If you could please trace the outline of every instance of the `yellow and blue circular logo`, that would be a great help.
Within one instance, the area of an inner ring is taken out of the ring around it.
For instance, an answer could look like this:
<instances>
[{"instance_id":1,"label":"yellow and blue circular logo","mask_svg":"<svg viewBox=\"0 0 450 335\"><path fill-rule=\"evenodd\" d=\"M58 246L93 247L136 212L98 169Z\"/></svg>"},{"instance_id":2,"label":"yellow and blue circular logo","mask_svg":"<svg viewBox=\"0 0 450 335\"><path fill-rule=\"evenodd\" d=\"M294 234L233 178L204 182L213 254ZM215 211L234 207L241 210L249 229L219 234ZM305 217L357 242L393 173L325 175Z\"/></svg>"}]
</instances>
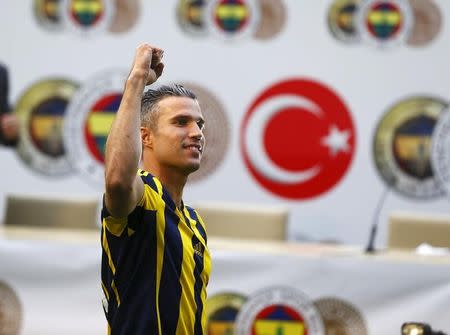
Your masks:
<instances>
[{"instance_id":1,"label":"yellow and blue circular logo","mask_svg":"<svg viewBox=\"0 0 450 335\"><path fill-rule=\"evenodd\" d=\"M196 36L205 36L207 31L204 16L206 1L204 0L179 0L177 8L177 20L179 25L183 31L191 35Z\"/></svg>"},{"instance_id":2,"label":"yellow and blue circular logo","mask_svg":"<svg viewBox=\"0 0 450 335\"><path fill-rule=\"evenodd\" d=\"M358 14L357 25L359 33L363 40L378 47L388 47L405 43L410 36L412 27L414 23L414 16L410 5L407 0L367 0L361 5Z\"/></svg>"},{"instance_id":3,"label":"yellow and blue circular logo","mask_svg":"<svg viewBox=\"0 0 450 335\"><path fill-rule=\"evenodd\" d=\"M440 99L425 96L407 98L397 103L388 110L378 125L374 139L374 156L377 169L387 186L404 195L412 198L427 199L441 196L444 192L433 171L430 158L432 137L436 124L447 107L447 103Z\"/></svg>"},{"instance_id":4,"label":"yellow and blue circular logo","mask_svg":"<svg viewBox=\"0 0 450 335\"><path fill-rule=\"evenodd\" d=\"M61 18L61 0L34 0L34 4L33 8L34 15L39 25L46 29L53 31L57 31L61 30L63 26Z\"/></svg>"},{"instance_id":5,"label":"yellow and blue circular logo","mask_svg":"<svg viewBox=\"0 0 450 335\"><path fill-rule=\"evenodd\" d=\"M100 74L89 80L82 86L72 100L68 108L64 130L64 142L68 152L68 158L73 168L83 176L87 181L96 186L103 188L104 178L104 156L106 140L111 126L121 101L123 88L127 75L126 71L109 71Z\"/></svg>"},{"instance_id":6,"label":"yellow and blue circular logo","mask_svg":"<svg viewBox=\"0 0 450 335\"><path fill-rule=\"evenodd\" d=\"M69 29L83 35L88 35L107 30L111 25L116 8L112 0L62 0L61 11L62 20Z\"/></svg>"},{"instance_id":7,"label":"yellow and blue circular logo","mask_svg":"<svg viewBox=\"0 0 450 335\"><path fill-rule=\"evenodd\" d=\"M14 111L20 120L20 139L17 148L17 152L24 162L35 171L45 175L53 176L64 175L72 171L67 159L64 145L62 135L63 124L68 104L79 86L71 80L57 78L44 80L37 82L27 89L17 102Z\"/></svg>"},{"instance_id":8,"label":"yellow and blue circular logo","mask_svg":"<svg viewBox=\"0 0 450 335\"><path fill-rule=\"evenodd\" d=\"M100 20L104 14L104 6L102 1L88 0L72 0L70 8L70 15L80 26L85 27L95 26Z\"/></svg>"},{"instance_id":9,"label":"yellow and blue circular logo","mask_svg":"<svg viewBox=\"0 0 450 335\"><path fill-rule=\"evenodd\" d=\"M236 335L282 334L291 335L297 334L312 335L325 335L325 328L320 313L317 309L312 301L303 293L298 290L287 287L270 287L261 290L250 296L239 312L236 322Z\"/></svg>"},{"instance_id":10,"label":"yellow and blue circular logo","mask_svg":"<svg viewBox=\"0 0 450 335\"><path fill-rule=\"evenodd\" d=\"M236 39L250 36L255 33L260 21L260 7L257 2L257 0L212 0L208 2L205 19L212 34L227 39Z\"/></svg>"},{"instance_id":11,"label":"yellow and blue circular logo","mask_svg":"<svg viewBox=\"0 0 450 335\"><path fill-rule=\"evenodd\" d=\"M356 14L358 10L362 0L335 0L329 9L328 14L328 25L331 32L334 37L338 40L347 43L353 43L361 41L359 35L356 25Z\"/></svg>"},{"instance_id":12,"label":"yellow and blue circular logo","mask_svg":"<svg viewBox=\"0 0 450 335\"><path fill-rule=\"evenodd\" d=\"M207 334L210 335L218 335L235 334L235 324L237 315L240 309L246 301L246 297L238 293L230 292L221 292L223 293L218 293L208 298L206 302Z\"/></svg>"},{"instance_id":13,"label":"yellow and blue circular logo","mask_svg":"<svg viewBox=\"0 0 450 335\"><path fill-rule=\"evenodd\" d=\"M110 94L107 94L99 98L91 107L88 113L84 127L84 139L89 151L94 159L96 159L99 163L104 164L104 158L106 141L110 127L121 102L122 94L120 93L114 93Z\"/></svg>"}]
</instances>

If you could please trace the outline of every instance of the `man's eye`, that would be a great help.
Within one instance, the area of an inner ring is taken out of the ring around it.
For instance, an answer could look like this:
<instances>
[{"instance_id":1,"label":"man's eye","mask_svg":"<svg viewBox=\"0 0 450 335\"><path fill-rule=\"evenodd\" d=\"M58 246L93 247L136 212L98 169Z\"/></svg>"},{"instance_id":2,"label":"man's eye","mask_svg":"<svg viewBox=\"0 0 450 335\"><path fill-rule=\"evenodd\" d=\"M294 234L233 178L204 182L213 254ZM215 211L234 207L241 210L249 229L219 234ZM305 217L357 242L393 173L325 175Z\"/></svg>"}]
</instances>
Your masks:
<instances>
[{"instance_id":1,"label":"man's eye","mask_svg":"<svg viewBox=\"0 0 450 335\"><path fill-rule=\"evenodd\" d=\"M201 129L203 129L205 125L203 121L198 121L200 122L197 122L198 127Z\"/></svg>"},{"instance_id":2,"label":"man's eye","mask_svg":"<svg viewBox=\"0 0 450 335\"><path fill-rule=\"evenodd\" d=\"M185 119L178 119L177 122L178 125L185 125L187 124L187 120Z\"/></svg>"}]
</instances>

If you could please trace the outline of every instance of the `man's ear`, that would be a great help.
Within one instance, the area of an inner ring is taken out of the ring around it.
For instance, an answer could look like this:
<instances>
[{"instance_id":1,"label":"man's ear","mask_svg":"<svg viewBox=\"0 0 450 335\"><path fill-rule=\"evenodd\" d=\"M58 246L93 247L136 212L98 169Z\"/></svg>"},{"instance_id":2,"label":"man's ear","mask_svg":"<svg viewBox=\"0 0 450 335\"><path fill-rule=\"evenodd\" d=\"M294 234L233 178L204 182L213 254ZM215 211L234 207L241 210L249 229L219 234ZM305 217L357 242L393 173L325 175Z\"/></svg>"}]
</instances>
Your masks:
<instances>
[{"instance_id":1,"label":"man's ear","mask_svg":"<svg viewBox=\"0 0 450 335\"><path fill-rule=\"evenodd\" d=\"M153 133L151 129L147 127L140 127L141 140L142 142L143 147L146 147L153 148Z\"/></svg>"}]
</instances>

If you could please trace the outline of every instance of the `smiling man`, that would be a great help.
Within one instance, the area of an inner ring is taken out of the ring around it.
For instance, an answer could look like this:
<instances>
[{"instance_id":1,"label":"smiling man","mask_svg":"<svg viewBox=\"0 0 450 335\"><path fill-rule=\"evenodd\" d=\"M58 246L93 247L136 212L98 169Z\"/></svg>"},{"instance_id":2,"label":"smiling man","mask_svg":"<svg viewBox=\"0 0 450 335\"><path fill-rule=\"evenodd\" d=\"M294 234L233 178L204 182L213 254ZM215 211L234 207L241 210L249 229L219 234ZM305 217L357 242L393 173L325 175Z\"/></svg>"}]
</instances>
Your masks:
<instances>
[{"instance_id":1,"label":"smiling man","mask_svg":"<svg viewBox=\"0 0 450 335\"><path fill-rule=\"evenodd\" d=\"M169 334L197 335L206 334L205 328L206 322L204 305L211 264L204 223L196 211L184 204L182 200L183 190L189 175L199 168L205 143L203 133L204 121L197 99L191 91L180 85L165 86L144 92L145 86L154 83L163 72L162 50L143 43L137 49L132 68L126 82L122 100L106 144L105 163L105 184L104 205L102 211L102 287L104 291L104 308L108 324L108 332L113 335L126 334Z\"/></svg>"}]
</instances>

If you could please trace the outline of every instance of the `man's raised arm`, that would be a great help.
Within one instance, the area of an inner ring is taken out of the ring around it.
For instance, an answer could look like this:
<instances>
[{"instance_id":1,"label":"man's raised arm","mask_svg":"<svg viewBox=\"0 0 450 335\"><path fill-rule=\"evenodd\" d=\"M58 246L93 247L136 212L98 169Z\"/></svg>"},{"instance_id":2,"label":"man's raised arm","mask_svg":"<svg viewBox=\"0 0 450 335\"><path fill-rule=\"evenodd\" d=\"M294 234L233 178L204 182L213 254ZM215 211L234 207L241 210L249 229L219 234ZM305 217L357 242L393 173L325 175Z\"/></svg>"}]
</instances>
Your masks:
<instances>
[{"instance_id":1,"label":"man's raised arm","mask_svg":"<svg viewBox=\"0 0 450 335\"><path fill-rule=\"evenodd\" d=\"M106 206L111 215L115 217L125 217L133 210L143 194L143 183L137 174L142 147L140 133L141 120L140 122L141 99L145 86L154 83L162 73L164 66L161 62L162 50L145 43L137 47L131 71L128 76L120 106L112 126L106 143L105 158L105 196Z\"/></svg>"}]
</instances>

